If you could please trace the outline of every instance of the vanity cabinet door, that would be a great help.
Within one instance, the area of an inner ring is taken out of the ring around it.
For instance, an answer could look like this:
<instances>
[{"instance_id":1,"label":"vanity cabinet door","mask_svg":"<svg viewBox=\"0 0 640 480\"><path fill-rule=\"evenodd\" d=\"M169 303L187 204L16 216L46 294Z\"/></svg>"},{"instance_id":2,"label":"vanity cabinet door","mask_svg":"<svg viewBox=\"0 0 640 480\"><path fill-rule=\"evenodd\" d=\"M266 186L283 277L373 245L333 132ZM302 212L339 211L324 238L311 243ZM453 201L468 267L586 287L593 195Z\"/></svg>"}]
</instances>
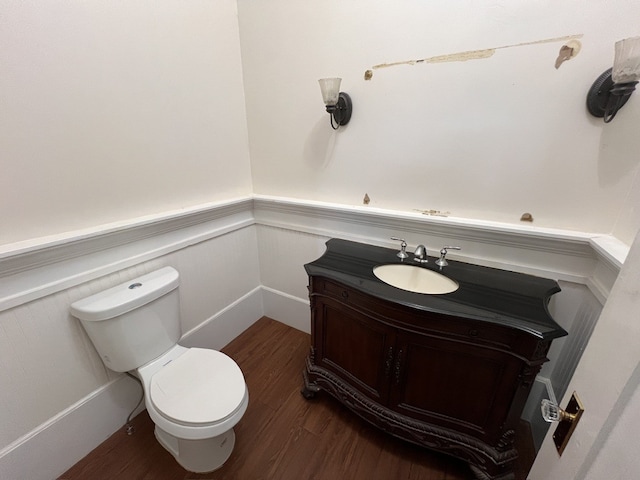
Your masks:
<instances>
[{"instance_id":1,"label":"vanity cabinet door","mask_svg":"<svg viewBox=\"0 0 640 480\"><path fill-rule=\"evenodd\" d=\"M391 371L393 354L394 330L374 320L346 304L330 298L325 297L315 303L314 312L314 327L313 337L315 364L329 371L369 398L382 404L386 403L388 397L389 383L388 379Z\"/></svg>"},{"instance_id":2,"label":"vanity cabinet door","mask_svg":"<svg viewBox=\"0 0 640 480\"><path fill-rule=\"evenodd\" d=\"M499 439L515 392L521 361L506 353L457 340L406 332L398 334L397 341L398 354L394 366L393 386L389 401L389 407L397 412L429 423L472 435L490 442Z\"/></svg>"}]
</instances>

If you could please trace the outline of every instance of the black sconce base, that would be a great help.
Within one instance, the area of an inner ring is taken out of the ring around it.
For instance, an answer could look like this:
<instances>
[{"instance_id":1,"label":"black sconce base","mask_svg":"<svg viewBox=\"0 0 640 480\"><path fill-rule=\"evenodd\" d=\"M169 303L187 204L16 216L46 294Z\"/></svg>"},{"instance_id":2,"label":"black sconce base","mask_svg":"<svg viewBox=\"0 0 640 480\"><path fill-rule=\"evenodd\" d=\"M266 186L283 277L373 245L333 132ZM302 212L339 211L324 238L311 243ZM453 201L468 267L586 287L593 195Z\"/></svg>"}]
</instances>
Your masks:
<instances>
[{"instance_id":1,"label":"black sconce base","mask_svg":"<svg viewBox=\"0 0 640 480\"><path fill-rule=\"evenodd\" d=\"M339 127L347 124L350 120L352 112L352 104L350 96L346 93L340 92L337 104L334 106L327 106L326 109L331 115L331 124L334 129L338 129Z\"/></svg>"},{"instance_id":2,"label":"black sconce base","mask_svg":"<svg viewBox=\"0 0 640 480\"><path fill-rule=\"evenodd\" d=\"M609 123L615 116L618 110L625 105L638 82L632 82L620 84L614 83L612 77L612 69L610 68L601 74L592 85L587 94L587 109L594 117L604 118L604 123Z\"/></svg>"}]
</instances>

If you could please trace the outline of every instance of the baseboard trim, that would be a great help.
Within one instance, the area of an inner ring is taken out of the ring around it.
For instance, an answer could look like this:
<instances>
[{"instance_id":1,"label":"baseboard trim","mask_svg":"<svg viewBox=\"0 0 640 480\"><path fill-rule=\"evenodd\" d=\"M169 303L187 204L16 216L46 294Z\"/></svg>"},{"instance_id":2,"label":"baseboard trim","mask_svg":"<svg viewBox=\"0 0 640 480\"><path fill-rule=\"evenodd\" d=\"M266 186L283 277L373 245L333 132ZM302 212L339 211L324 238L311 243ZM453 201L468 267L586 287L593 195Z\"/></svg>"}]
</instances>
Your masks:
<instances>
[{"instance_id":1,"label":"baseboard trim","mask_svg":"<svg viewBox=\"0 0 640 480\"><path fill-rule=\"evenodd\" d=\"M243 332L264 315L262 286L258 286L199 325L184 334L179 343L184 346L206 348L220 350Z\"/></svg>"},{"instance_id":2,"label":"baseboard trim","mask_svg":"<svg viewBox=\"0 0 640 480\"><path fill-rule=\"evenodd\" d=\"M138 401L140 393L140 385L126 376L122 375L91 393L0 451L0 477L9 480L50 480L59 476L125 424L127 417Z\"/></svg>"},{"instance_id":3,"label":"baseboard trim","mask_svg":"<svg viewBox=\"0 0 640 480\"><path fill-rule=\"evenodd\" d=\"M309 334L311 330L310 319L310 305L308 299L302 299L280 291L262 285L264 312L265 315L289 326Z\"/></svg>"}]
</instances>

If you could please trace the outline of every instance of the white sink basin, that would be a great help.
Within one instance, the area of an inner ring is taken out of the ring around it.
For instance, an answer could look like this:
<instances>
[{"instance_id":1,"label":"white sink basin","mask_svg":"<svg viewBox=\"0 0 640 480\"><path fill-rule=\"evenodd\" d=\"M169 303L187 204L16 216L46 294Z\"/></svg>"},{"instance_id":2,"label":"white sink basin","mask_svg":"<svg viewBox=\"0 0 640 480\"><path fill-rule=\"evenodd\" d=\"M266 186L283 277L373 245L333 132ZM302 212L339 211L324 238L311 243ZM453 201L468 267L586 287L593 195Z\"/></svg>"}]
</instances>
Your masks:
<instances>
[{"instance_id":1,"label":"white sink basin","mask_svg":"<svg viewBox=\"0 0 640 480\"><path fill-rule=\"evenodd\" d=\"M441 274L425 268L412 265L400 264L390 264L376 267L373 270L374 275L382 281L397 288L417 293L428 294L444 294L456 291L459 287L458 283Z\"/></svg>"}]
</instances>

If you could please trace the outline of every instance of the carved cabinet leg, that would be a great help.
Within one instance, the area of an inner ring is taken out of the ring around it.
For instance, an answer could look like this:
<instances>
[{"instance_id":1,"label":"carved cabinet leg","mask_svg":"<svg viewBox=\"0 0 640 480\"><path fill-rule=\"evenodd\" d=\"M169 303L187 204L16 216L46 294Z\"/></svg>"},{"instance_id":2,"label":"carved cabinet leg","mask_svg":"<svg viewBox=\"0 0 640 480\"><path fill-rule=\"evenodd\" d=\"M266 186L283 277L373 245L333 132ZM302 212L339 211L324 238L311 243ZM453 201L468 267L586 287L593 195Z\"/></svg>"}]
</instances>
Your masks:
<instances>
[{"instance_id":1,"label":"carved cabinet leg","mask_svg":"<svg viewBox=\"0 0 640 480\"><path fill-rule=\"evenodd\" d=\"M305 399L313 399L320 390L316 383L309 380L308 374L306 368L303 372L303 380L304 382L302 390L301 388L301 393Z\"/></svg>"},{"instance_id":2,"label":"carved cabinet leg","mask_svg":"<svg viewBox=\"0 0 640 480\"><path fill-rule=\"evenodd\" d=\"M309 400L315 398L316 394L317 394L317 390L311 390L307 387L305 386L301 389L301 393L305 399Z\"/></svg>"}]
</instances>

